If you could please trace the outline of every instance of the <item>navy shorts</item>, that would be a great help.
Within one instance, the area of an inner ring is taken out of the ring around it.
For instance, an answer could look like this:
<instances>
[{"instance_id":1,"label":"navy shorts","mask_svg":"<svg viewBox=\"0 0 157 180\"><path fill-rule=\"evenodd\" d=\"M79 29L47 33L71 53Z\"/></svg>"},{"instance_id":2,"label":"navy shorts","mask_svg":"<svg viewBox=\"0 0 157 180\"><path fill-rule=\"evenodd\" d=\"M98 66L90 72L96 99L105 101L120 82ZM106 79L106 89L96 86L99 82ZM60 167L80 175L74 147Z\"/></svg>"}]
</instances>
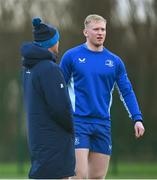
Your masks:
<instances>
[{"instance_id":1,"label":"navy shorts","mask_svg":"<svg viewBox=\"0 0 157 180\"><path fill-rule=\"evenodd\" d=\"M75 131L75 148L86 148L93 152L95 152L110 155L112 154L112 148L111 131L111 126L110 124L104 125L106 124L100 124L81 122L76 122L74 123Z\"/></svg>"}]
</instances>

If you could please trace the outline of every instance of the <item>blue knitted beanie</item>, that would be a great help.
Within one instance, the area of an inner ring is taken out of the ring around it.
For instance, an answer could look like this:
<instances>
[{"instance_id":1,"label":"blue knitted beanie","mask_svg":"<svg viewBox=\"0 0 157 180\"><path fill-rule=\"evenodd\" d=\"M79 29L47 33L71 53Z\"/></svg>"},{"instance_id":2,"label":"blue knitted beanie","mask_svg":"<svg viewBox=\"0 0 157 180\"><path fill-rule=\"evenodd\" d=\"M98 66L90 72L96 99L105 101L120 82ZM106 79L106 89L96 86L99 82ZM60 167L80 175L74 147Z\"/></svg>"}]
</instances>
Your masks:
<instances>
[{"instance_id":1,"label":"blue knitted beanie","mask_svg":"<svg viewBox=\"0 0 157 180\"><path fill-rule=\"evenodd\" d=\"M40 46L45 48L49 48L55 45L59 40L59 34L58 30L54 27L44 23L42 23L42 20L38 17L32 19L32 23L34 30L33 28L34 43Z\"/></svg>"}]
</instances>

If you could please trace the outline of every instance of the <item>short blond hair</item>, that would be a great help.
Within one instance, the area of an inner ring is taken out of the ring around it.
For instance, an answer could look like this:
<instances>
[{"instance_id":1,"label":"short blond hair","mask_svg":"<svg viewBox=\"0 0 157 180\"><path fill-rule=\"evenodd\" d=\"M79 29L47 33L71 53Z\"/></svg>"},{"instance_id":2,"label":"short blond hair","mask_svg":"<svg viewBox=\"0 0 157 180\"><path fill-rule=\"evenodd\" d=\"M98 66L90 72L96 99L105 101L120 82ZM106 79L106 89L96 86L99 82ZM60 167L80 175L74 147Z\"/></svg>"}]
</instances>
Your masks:
<instances>
[{"instance_id":1,"label":"short blond hair","mask_svg":"<svg viewBox=\"0 0 157 180\"><path fill-rule=\"evenodd\" d=\"M88 25L89 24L93 21L105 21L103 22L107 23L107 20L101 16L96 14L91 14L87 16L84 21L84 27L86 28Z\"/></svg>"}]
</instances>

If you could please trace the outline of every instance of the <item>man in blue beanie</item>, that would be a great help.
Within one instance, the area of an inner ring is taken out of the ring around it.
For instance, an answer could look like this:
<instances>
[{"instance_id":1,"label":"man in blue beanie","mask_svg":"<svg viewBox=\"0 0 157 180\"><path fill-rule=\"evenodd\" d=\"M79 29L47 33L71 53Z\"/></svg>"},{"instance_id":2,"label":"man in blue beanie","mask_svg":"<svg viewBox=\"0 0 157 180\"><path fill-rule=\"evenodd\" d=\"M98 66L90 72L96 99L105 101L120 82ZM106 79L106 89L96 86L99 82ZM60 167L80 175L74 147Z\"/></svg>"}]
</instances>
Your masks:
<instances>
[{"instance_id":1,"label":"man in blue beanie","mask_svg":"<svg viewBox=\"0 0 157 180\"><path fill-rule=\"evenodd\" d=\"M70 177L74 175L75 164L74 141L74 135L72 119L72 110L71 105L63 76L60 69L56 63L56 54L58 53L59 39L59 34L58 30L54 27L43 23L40 18L34 18L32 21L33 27L33 31L34 41L32 42L25 43L21 48L23 71L23 81L24 97L25 107L27 119L28 137L28 141L31 159L31 168L29 174L29 178L38 179L53 179L66 178Z\"/></svg>"}]
</instances>

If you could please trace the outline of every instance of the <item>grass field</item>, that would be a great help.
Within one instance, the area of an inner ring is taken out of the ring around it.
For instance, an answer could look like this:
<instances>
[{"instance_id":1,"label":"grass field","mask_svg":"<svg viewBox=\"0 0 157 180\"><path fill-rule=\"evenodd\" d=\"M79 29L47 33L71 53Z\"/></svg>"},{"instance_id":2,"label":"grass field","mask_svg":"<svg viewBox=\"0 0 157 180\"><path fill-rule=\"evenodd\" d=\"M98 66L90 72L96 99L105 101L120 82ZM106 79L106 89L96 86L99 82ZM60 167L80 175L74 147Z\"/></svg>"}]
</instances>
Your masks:
<instances>
[{"instance_id":1,"label":"grass field","mask_svg":"<svg viewBox=\"0 0 157 180\"><path fill-rule=\"evenodd\" d=\"M157 163L150 163L152 164L144 163L140 163L142 164L136 163L121 163L123 162L119 163L118 164L116 167L111 164L109 170L108 174L106 178L107 179L157 179ZM9 163L11 164L0 164L0 178L22 178L28 178L27 175L29 167L29 163L27 163L19 165L14 163Z\"/></svg>"},{"instance_id":2,"label":"grass field","mask_svg":"<svg viewBox=\"0 0 157 180\"><path fill-rule=\"evenodd\" d=\"M126 163L122 162L118 164L117 167L115 167L112 165L110 166L109 171L106 178L112 179L116 178L114 179L157 179L157 163Z\"/></svg>"}]
</instances>

